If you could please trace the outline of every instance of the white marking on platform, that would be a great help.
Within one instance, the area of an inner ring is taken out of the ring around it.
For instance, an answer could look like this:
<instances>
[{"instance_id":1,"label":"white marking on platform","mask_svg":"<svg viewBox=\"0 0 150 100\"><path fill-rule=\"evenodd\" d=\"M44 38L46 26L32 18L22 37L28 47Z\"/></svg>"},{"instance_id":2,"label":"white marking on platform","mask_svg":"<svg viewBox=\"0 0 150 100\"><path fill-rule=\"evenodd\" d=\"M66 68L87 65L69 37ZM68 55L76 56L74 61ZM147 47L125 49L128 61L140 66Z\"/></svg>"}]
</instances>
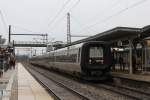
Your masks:
<instances>
[{"instance_id":1,"label":"white marking on platform","mask_svg":"<svg viewBox=\"0 0 150 100\"><path fill-rule=\"evenodd\" d=\"M18 100L53 100L53 99L45 90L30 74L23 66L21 63L18 63Z\"/></svg>"}]
</instances>

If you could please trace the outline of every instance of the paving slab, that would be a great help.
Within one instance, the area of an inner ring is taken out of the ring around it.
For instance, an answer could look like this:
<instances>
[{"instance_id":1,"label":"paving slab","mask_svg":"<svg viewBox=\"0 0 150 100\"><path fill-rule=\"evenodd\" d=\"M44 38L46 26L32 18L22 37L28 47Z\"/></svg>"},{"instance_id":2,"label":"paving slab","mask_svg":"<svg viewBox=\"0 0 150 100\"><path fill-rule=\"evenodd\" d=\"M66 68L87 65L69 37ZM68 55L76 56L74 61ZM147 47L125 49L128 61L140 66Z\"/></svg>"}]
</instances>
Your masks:
<instances>
[{"instance_id":1,"label":"paving slab","mask_svg":"<svg viewBox=\"0 0 150 100\"><path fill-rule=\"evenodd\" d=\"M46 91L34 78L24 67L21 63L18 63L18 100L53 100L53 99Z\"/></svg>"}]
</instances>

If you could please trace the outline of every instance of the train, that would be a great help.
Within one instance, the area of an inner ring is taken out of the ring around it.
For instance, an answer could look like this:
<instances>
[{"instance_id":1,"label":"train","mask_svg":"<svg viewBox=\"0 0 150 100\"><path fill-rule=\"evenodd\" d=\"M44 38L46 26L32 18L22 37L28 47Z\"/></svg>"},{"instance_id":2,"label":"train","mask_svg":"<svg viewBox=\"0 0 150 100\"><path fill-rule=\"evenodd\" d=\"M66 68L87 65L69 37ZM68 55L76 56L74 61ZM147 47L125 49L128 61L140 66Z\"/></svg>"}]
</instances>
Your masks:
<instances>
[{"instance_id":1,"label":"train","mask_svg":"<svg viewBox=\"0 0 150 100\"><path fill-rule=\"evenodd\" d=\"M40 65L43 67L60 72L61 72L86 80L106 80L110 78L111 77L110 72L112 64L112 58L110 45L108 43L100 41L88 41L90 42L86 42L78 44L68 46L55 50L52 51L42 55L33 57L29 60L31 64L36 65Z\"/></svg>"}]
</instances>

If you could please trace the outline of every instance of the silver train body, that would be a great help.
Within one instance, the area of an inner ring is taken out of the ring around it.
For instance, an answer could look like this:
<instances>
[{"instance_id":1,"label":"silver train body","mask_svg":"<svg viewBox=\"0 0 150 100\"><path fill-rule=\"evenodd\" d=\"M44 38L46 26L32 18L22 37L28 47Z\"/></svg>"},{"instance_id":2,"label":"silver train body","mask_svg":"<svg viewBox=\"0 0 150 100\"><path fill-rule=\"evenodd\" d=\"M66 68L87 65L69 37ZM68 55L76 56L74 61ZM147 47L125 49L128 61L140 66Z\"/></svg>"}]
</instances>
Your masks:
<instances>
[{"instance_id":1,"label":"silver train body","mask_svg":"<svg viewBox=\"0 0 150 100\"><path fill-rule=\"evenodd\" d=\"M110 75L110 68L112 64L112 58L111 54L110 47L107 43L98 41L90 41L92 42L88 42L74 45L66 47L56 50L50 52L43 55L34 57L30 59L30 63L34 64L35 65L41 65L49 69L58 70L56 71L64 72L71 75L79 77L86 80L103 80L107 79Z\"/></svg>"}]
</instances>

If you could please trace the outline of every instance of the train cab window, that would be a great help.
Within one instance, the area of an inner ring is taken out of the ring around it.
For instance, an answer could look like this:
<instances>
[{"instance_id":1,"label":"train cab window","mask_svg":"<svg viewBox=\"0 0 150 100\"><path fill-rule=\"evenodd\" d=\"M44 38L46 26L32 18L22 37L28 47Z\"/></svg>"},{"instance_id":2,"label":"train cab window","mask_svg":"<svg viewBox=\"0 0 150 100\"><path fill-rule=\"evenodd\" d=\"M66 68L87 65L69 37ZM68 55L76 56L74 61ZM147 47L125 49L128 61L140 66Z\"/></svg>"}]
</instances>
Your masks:
<instances>
[{"instance_id":1,"label":"train cab window","mask_svg":"<svg viewBox=\"0 0 150 100\"><path fill-rule=\"evenodd\" d=\"M77 62L80 62L80 48L79 48L77 56Z\"/></svg>"},{"instance_id":2,"label":"train cab window","mask_svg":"<svg viewBox=\"0 0 150 100\"><path fill-rule=\"evenodd\" d=\"M104 60L103 62L103 56L104 58L103 53L103 48L101 47L90 47L89 50L89 64L95 65L99 64L103 64Z\"/></svg>"}]
</instances>

